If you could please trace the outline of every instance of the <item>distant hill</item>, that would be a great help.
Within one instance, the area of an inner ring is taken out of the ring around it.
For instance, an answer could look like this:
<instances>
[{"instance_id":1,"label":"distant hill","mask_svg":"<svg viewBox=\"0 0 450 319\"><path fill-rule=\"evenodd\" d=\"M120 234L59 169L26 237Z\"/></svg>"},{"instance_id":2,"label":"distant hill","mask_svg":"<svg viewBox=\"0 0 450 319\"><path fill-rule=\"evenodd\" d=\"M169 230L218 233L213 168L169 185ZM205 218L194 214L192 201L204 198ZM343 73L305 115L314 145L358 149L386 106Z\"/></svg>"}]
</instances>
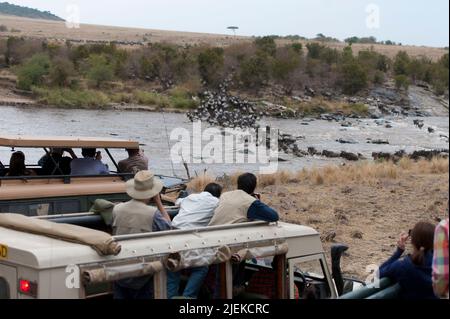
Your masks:
<instances>
[{"instance_id":1,"label":"distant hill","mask_svg":"<svg viewBox=\"0 0 450 319\"><path fill-rule=\"evenodd\" d=\"M50 20L57 21L64 21L63 19L53 14L48 11L42 11L35 9L30 8L16 5L5 2L0 2L0 14L10 15L29 18L40 19Z\"/></svg>"}]
</instances>

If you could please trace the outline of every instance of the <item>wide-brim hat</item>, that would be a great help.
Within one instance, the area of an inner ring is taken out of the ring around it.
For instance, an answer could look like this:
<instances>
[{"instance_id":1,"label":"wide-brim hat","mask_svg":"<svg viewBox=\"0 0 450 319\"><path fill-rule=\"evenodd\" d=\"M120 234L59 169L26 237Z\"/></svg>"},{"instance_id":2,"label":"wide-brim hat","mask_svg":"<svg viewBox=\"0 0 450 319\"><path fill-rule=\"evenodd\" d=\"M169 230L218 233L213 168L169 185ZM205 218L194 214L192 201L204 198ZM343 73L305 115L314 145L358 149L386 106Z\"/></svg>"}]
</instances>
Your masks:
<instances>
[{"instance_id":1,"label":"wide-brim hat","mask_svg":"<svg viewBox=\"0 0 450 319\"><path fill-rule=\"evenodd\" d=\"M149 199L154 197L161 192L164 186L160 179L151 172L147 170L138 172L133 179L126 182L126 191L129 196L134 199L142 200Z\"/></svg>"}]
</instances>

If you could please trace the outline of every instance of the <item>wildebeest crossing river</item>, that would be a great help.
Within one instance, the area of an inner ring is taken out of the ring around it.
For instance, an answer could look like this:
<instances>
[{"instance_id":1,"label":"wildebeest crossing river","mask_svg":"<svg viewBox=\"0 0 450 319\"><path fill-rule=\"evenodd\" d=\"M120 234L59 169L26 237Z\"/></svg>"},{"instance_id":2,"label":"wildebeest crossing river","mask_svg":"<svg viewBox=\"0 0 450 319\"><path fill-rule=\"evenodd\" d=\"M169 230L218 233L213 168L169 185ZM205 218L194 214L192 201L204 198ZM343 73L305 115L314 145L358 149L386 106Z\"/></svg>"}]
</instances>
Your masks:
<instances>
[{"instance_id":1,"label":"wildebeest crossing river","mask_svg":"<svg viewBox=\"0 0 450 319\"><path fill-rule=\"evenodd\" d=\"M104 110L76 110L26 107L22 108L4 106L0 108L0 135L72 136L111 137L116 138L138 140L150 160L151 169L160 174L186 176L185 168L181 163L172 164L170 160L170 150L178 141L168 139L174 129L184 129L192 133L192 124L184 114L139 112ZM359 153L370 160L372 152L386 152L393 153L400 150L408 152L424 149L448 149L449 117L423 117L423 128L413 124L415 118L405 117L394 117L381 120L367 119L346 119L345 123L323 120L262 118L261 127L269 126L273 129L295 136L301 136L297 143L300 149L305 150L311 147L321 151L326 150L337 152L345 151ZM295 157L281 152L279 156L283 161L279 163L279 169L298 170L303 168L344 162L342 158L333 159L316 156ZM200 163L198 164L189 164L190 174L201 173L206 169L212 174L217 175L239 171L259 172L260 164L210 164ZM28 164L35 164L44 153L40 149L26 149L26 154ZM0 160L6 165L9 160L12 150L5 148L0 148ZM122 150L113 150L113 156L117 159L126 158L126 152ZM389 141L389 144L371 144L371 140ZM224 153L233 153L235 149L224 147ZM203 147L208 141L194 147ZM104 160L108 161L105 153Z\"/></svg>"}]
</instances>

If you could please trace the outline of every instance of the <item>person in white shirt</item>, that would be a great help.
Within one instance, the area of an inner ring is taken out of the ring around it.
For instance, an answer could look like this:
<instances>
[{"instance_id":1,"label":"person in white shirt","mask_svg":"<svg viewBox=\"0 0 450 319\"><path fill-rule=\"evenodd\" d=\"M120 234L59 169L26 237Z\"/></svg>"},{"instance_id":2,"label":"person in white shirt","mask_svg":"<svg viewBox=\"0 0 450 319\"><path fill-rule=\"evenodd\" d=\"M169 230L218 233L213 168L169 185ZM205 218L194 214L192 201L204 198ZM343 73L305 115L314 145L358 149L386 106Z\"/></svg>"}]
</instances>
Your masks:
<instances>
[{"instance_id":1,"label":"person in white shirt","mask_svg":"<svg viewBox=\"0 0 450 319\"><path fill-rule=\"evenodd\" d=\"M176 201L176 206L180 207L178 215L173 219L172 224L174 228L183 230L207 227L210 222L216 208L217 208L222 190L221 186L212 182L211 184L207 185L204 191L199 194L192 194L185 198L181 198Z\"/></svg>"},{"instance_id":2,"label":"person in white shirt","mask_svg":"<svg viewBox=\"0 0 450 319\"><path fill-rule=\"evenodd\" d=\"M219 199L222 192L222 187L216 183L212 183L207 185L202 193L189 195L188 197L177 200L176 205L180 207L179 214L172 220L172 227L176 229L186 230L207 227L210 222L219 203ZM190 270L190 276L187 284L182 294L183 297L196 299L204 280L208 273L209 267L198 267ZM179 296L180 276L180 272L168 272L167 284L168 290L168 298L170 299Z\"/></svg>"}]
</instances>

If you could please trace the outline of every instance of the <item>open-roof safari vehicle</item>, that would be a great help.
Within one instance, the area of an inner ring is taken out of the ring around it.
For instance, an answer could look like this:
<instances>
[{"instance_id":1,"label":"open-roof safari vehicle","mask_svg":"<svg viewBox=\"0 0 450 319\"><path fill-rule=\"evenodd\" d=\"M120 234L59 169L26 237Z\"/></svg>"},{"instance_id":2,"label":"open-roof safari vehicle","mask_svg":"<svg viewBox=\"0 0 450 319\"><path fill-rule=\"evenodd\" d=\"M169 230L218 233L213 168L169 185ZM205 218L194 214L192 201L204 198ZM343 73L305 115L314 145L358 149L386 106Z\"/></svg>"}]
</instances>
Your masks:
<instances>
[{"instance_id":1,"label":"open-roof safari vehicle","mask_svg":"<svg viewBox=\"0 0 450 319\"><path fill-rule=\"evenodd\" d=\"M51 148L68 149L75 149L90 148L103 149L114 167L110 172L110 175L88 176L72 176L64 175L56 162L53 175L45 176L44 170L37 165L26 166L36 172L36 176L6 177L10 167L5 163L8 159L0 158L5 161L0 166L0 212L18 213L29 216L39 216L85 212L89 210L95 200L99 198L114 202L126 201L130 199L125 191L125 181L134 176L120 173L117 163L110 150L139 149L139 142L107 138L67 137L38 137L16 136L0 136L0 147L18 151L23 149L25 154L30 149L43 149L42 155L50 153ZM164 193L176 192L184 188L185 180L173 177L160 176L165 186ZM171 205L170 196L163 196L163 203Z\"/></svg>"},{"instance_id":2,"label":"open-roof safari vehicle","mask_svg":"<svg viewBox=\"0 0 450 319\"><path fill-rule=\"evenodd\" d=\"M112 283L117 280L153 274L155 298L162 299L167 298L167 272L210 265L210 275L215 278L214 268L218 272L220 280L220 299L241 298L260 299L275 298L336 298L344 286L339 267L339 256L346 248L338 245L333 264L333 274L329 270L319 233L308 227L279 222L275 224L256 222L226 226L218 226L186 231L178 230L111 237L105 226L105 232L77 226L77 216L41 217L28 217L17 214L0 214L0 298L37 298L42 299L65 298L75 299L96 298L112 298ZM233 277L232 264L245 261L245 275L246 289L237 295L233 293ZM252 281L259 273L272 278L272 295L268 296L260 291L252 289ZM348 298L366 298L386 288L390 283L383 282L380 290L364 288ZM200 298L211 298L211 292L205 282ZM260 264L261 258L273 258L272 267ZM389 293L392 297L392 287Z\"/></svg>"}]
</instances>

